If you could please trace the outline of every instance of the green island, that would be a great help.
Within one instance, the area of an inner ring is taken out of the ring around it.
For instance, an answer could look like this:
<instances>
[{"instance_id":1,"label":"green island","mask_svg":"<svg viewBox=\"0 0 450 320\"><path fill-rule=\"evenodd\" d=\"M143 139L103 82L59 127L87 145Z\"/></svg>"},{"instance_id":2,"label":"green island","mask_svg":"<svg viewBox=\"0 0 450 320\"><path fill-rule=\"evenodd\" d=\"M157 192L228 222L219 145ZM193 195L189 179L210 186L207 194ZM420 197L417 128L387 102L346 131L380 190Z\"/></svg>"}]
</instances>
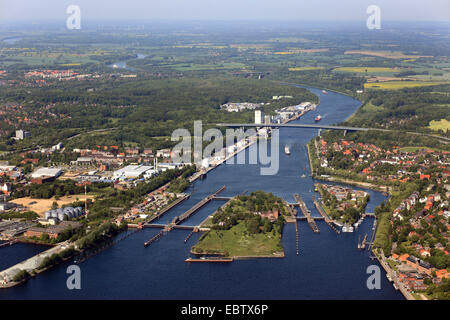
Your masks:
<instances>
[{"instance_id":1,"label":"green island","mask_svg":"<svg viewBox=\"0 0 450 320\"><path fill-rule=\"evenodd\" d=\"M248 195L241 195L236 197L224 206L224 208L219 208L213 216L212 221L211 230L206 233L201 237L196 245L190 251L195 254L213 254L236 258L243 257L284 257L284 252L281 241L282 231L284 221L284 216L288 215L288 211L282 199L273 195L272 193L266 193L262 191L256 191Z\"/></svg>"},{"instance_id":2,"label":"green island","mask_svg":"<svg viewBox=\"0 0 450 320\"><path fill-rule=\"evenodd\" d=\"M333 220L345 223L353 224L359 220L361 216L365 211L366 206L370 196L367 192L359 190L354 190L350 188L341 186L317 183L316 187L320 194L323 200L323 207L326 212Z\"/></svg>"}]
</instances>

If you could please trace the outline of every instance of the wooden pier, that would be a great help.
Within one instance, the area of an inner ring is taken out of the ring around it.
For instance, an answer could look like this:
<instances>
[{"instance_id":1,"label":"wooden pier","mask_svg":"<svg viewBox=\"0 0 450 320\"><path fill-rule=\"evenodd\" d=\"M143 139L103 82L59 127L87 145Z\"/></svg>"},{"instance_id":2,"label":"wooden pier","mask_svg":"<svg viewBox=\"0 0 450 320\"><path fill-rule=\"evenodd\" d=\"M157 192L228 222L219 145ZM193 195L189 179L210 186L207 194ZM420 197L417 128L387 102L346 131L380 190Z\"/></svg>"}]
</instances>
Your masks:
<instances>
[{"instance_id":1,"label":"wooden pier","mask_svg":"<svg viewBox=\"0 0 450 320\"><path fill-rule=\"evenodd\" d=\"M146 247L151 244L158 240L166 233L165 229L162 230L155 235L150 239L144 243L144 247Z\"/></svg>"},{"instance_id":2,"label":"wooden pier","mask_svg":"<svg viewBox=\"0 0 450 320\"><path fill-rule=\"evenodd\" d=\"M340 234L340 232L336 227L333 222L333 221L327 214L321 205L315 198L313 195L313 202L316 208L320 214L323 218L326 223L330 226L330 228L338 234Z\"/></svg>"},{"instance_id":3,"label":"wooden pier","mask_svg":"<svg viewBox=\"0 0 450 320\"><path fill-rule=\"evenodd\" d=\"M306 218L308 222L314 233L319 233L320 231L316 224L314 219L311 215L311 214L310 210L306 207L306 205L299 194L294 194L294 198L301 210L303 214Z\"/></svg>"},{"instance_id":4,"label":"wooden pier","mask_svg":"<svg viewBox=\"0 0 450 320\"><path fill-rule=\"evenodd\" d=\"M371 250L373 245L376 232L377 224L377 220L376 215L374 221L374 222L372 230L372 236L370 242L369 241L367 250L369 251Z\"/></svg>"},{"instance_id":5,"label":"wooden pier","mask_svg":"<svg viewBox=\"0 0 450 320\"><path fill-rule=\"evenodd\" d=\"M10 246L18 242L17 240L10 240L10 241L0 244L0 248L1 248L5 247Z\"/></svg>"},{"instance_id":6,"label":"wooden pier","mask_svg":"<svg viewBox=\"0 0 450 320\"><path fill-rule=\"evenodd\" d=\"M360 250L364 250L367 243L367 239L368 235L367 232L364 237L362 242L360 242L360 238L358 238L358 249Z\"/></svg>"},{"instance_id":7,"label":"wooden pier","mask_svg":"<svg viewBox=\"0 0 450 320\"><path fill-rule=\"evenodd\" d=\"M296 238L296 255L299 255L299 233L297 221L295 221Z\"/></svg>"}]
</instances>

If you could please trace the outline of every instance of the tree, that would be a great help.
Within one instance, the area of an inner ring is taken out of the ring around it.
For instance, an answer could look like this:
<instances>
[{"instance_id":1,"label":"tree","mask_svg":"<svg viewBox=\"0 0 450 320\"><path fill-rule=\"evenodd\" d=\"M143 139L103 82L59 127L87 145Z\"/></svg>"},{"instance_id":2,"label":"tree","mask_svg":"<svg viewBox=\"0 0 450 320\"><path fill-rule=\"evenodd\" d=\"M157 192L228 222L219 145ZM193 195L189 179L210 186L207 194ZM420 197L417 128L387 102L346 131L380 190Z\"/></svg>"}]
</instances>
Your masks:
<instances>
[{"instance_id":1,"label":"tree","mask_svg":"<svg viewBox=\"0 0 450 320\"><path fill-rule=\"evenodd\" d=\"M58 203L57 203L55 200L52 204L51 208L54 210L58 209L59 207Z\"/></svg>"}]
</instances>

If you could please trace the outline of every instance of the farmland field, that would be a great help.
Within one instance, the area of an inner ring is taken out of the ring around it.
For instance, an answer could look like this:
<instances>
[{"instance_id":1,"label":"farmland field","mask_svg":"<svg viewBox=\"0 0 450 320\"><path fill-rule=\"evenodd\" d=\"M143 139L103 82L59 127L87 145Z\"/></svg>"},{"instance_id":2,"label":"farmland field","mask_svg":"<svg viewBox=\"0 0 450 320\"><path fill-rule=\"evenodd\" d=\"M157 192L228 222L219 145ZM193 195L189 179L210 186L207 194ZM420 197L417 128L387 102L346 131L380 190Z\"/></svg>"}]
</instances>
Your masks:
<instances>
[{"instance_id":1,"label":"farmland field","mask_svg":"<svg viewBox=\"0 0 450 320\"><path fill-rule=\"evenodd\" d=\"M385 67L340 67L333 69L333 71L348 72L363 73L386 72L390 72L394 73L395 72L400 72L398 71L400 70L391 68Z\"/></svg>"},{"instance_id":2,"label":"farmland field","mask_svg":"<svg viewBox=\"0 0 450 320\"><path fill-rule=\"evenodd\" d=\"M382 51L360 50L350 50L343 53L346 54L353 54L366 55L380 57L392 59L415 59L423 57L430 57L432 56L412 55L408 55L401 53L403 52L391 51Z\"/></svg>"},{"instance_id":3,"label":"farmland field","mask_svg":"<svg viewBox=\"0 0 450 320\"><path fill-rule=\"evenodd\" d=\"M60 197L58 201L54 197L49 199L35 199L28 197L21 198L15 199L11 201L19 205L21 205L43 217L45 212L51 209L53 202L57 202L60 207L67 205L76 201L84 201L85 199L85 195L73 195L69 196ZM94 196L90 195L87 195L86 198L94 200Z\"/></svg>"},{"instance_id":4,"label":"farmland field","mask_svg":"<svg viewBox=\"0 0 450 320\"><path fill-rule=\"evenodd\" d=\"M442 130L447 131L445 130L450 130L450 121L449 121L445 119L440 119L442 120L434 120L430 122L429 127L431 129L436 131L438 130Z\"/></svg>"},{"instance_id":5,"label":"farmland field","mask_svg":"<svg viewBox=\"0 0 450 320\"><path fill-rule=\"evenodd\" d=\"M389 81L385 82L381 82L365 83L363 88L370 89L395 90L397 89L408 88L424 86L431 86L444 84L448 84L448 82L435 82L415 81Z\"/></svg>"},{"instance_id":6,"label":"farmland field","mask_svg":"<svg viewBox=\"0 0 450 320\"><path fill-rule=\"evenodd\" d=\"M289 71L303 71L318 70L322 70L325 68L323 67L293 67L289 68Z\"/></svg>"}]
</instances>

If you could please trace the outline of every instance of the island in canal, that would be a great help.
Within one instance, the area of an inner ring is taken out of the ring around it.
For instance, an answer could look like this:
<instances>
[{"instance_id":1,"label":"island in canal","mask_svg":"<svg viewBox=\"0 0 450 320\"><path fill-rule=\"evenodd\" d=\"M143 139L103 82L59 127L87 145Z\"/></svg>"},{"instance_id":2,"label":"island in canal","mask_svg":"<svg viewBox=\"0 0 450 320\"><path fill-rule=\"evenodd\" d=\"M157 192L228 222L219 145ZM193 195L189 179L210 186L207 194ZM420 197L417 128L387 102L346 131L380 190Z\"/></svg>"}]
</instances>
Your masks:
<instances>
[{"instance_id":1,"label":"island in canal","mask_svg":"<svg viewBox=\"0 0 450 320\"><path fill-rule=\"evenodd\" d=\"M352 225L360 219L361 215L365 213L365 209L369 200L369 194L366 192L361 190L357 190L337 185L318 183L316 185L316 190L319 191L323 200L322 205L328 216L336 222Z\"/></svg>"},{"instance_id":2,"label":"island in canal","mask_svg":"<svg viewBox=\"0 0 450 320\"><path fill-rule=\"evenodd\" d=\"M237 259L241 258L284 257L284 252L281 241L283 225L285 221L284 217L289 215L289 211L284 200L270 193L266 193L262 191L257 191L247 195L241 195L234 198L218 210L212 215L207 223L210 228L208 232L201 236L197 244L191 249L191 253L198 255L218 255Z\"/></svg>"}]
</instances>

